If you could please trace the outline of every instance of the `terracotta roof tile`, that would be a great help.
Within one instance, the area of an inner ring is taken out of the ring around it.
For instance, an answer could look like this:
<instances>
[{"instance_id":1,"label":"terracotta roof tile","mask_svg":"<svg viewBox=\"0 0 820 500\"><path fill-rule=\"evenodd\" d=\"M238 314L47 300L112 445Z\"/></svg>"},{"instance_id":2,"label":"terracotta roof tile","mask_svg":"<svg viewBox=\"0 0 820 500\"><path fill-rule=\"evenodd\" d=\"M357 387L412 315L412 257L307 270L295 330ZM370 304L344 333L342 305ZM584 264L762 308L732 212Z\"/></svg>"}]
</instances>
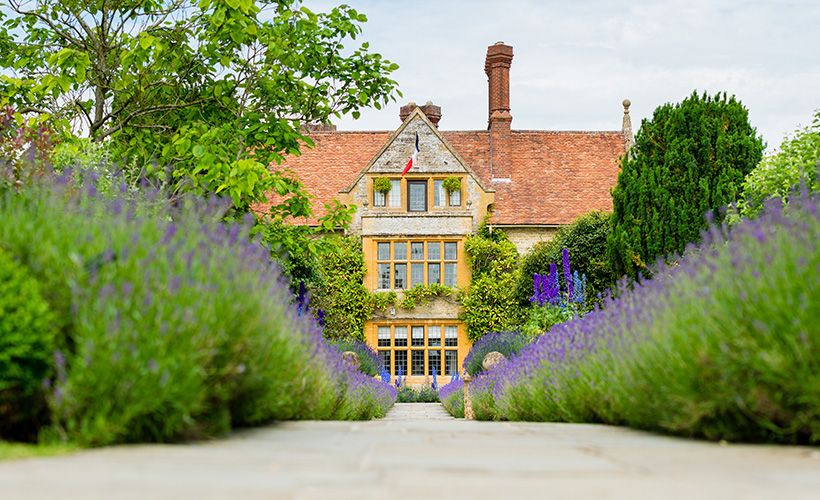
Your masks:
<instances>
[{"instance_id":1,"label":"terracotta roof tile","mask_svg":"<svg viewBox=\"0 0 820 500\"><path fill-rule=\"evenodd\" d=\"M577 132L512 130L511 135L510 182L492 182L490 168L490 149L487 131L442 131L442 135L464 159L486 185L496 191L494 222L498 224L540 224L549 225L570 223L577 216L595 209L612 210L610 190L617 182L618 159L624 152L624 136L622 132ZM283 165L297 173L310 193L316 196L314 209L318 217L324 214L323 203L339 197L339 191L347 187L391 135L390 131L370 132L319 132L310 134L317 146L313 149L305 149L301 157L289 157ZM306 222L316 223L315 219Z\"/></svg>"}]
</instances>

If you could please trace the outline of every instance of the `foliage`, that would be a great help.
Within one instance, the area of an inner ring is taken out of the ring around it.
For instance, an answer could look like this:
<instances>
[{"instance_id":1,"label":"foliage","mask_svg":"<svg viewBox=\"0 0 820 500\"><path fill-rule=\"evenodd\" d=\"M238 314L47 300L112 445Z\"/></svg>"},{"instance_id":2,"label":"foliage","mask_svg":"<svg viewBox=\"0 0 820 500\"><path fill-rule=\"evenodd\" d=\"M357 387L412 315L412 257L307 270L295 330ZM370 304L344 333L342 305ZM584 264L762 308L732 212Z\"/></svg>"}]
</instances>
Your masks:
<instances>
[{"instance_id":1,"label":"foliage","mask_svg":"<svg viewBox=\"0 0 820 500\"><path fill-rule=\"evenodd\" d=\"M644 120L636 137L632 153L623 157L617 184L612 191L614 210L612 218L612 233L608 239L608 254L615 276L626 275L634 279L638 274L651 275L650 265L659 257L682 252L688 243L698 241L701 230L708 226L703 215L709 211L716 215L718 224L723 221L725 205L737 199L743 179L762 158L763 142L748 121L748 111L734 97L718 94L713 97L694 93L675 107L668 103L656 109L651 120Z\"/></svg>"},{"instance_id":2,"label":"foliage","mask_svg":"<svg viewBox=\"0 0 820 500\"><path fill-rule=\"evenodd\" d=\"M523 308L529 306L533 283L532 278L534 274L547 274L551 263L559 263L562 258L562 251L566 248L572 257L573 267L580 274L586 276L588 308L597 302L597 297L611 287L614 281L606 251L607 237L611 231L610 214L598 210L580 216L568 226L561 227L551 241L537 243L522 260L520 273L516 287L516 299ZM566 279L560 274L558 278L560 287L566 288Z\"/></svg>"},{"instance_id":3,"label":"foliage","mask_svg":"<svg viewBox=\"0 0 820 500\"><path fill-rule=\"evenodd\" d=\"M324 279L323 287L312 289L315 309L320 307L324 312L324 334L327 339L351 337L364 341L364 324L371 315L369 290L362 284L366 270L361 247L361 241L358 237L329 235L325 237L324 243L319 251L320 268Z\"/></svg>"},{"instance_id":4,"label":"foliage","mask_svg":"<svg viewBox=\"0 0 820 500\"><path fill-rule=\"evenodd\" d=\"M455 192L461 190L461 182L459 178L454 176L450 176L445 178L442 183L442 187L448 192Z\"/></svg>"},{"instance_id":5,"label":"foliage","mask_svg":"<svg viewBox=\"0 0 820 500\"><path fill-rule=\"evenodd\" d=\"M432 283L428 285L417 284L404 292L401 300L399 306L405 309L413 309L418 305L422 306L427 305L431 297L446 297L454 295L458 292L457 288L437 283Z\"/></svg>"},{"instance_id":6,"label":"foliage","mask_svg":"<svg viewBox=\"0 0 820 500\"><path fill-rule=\"evenodd\" d=\"M764 158L753 171L748 174L743 182L741 198L738 202L737 213L742 217L752 217L759 213L766 201L772 197L777 197L785 204L792 193L803 185L813 192L819 191L818 179L820 178L820 108L815 113L812 126L796 130L792 139L784 138L779 151Z\"/></svg>"},{"instance_id":7,"label":"foliage","mask_svg":"<svg viewBox=\"0 0 820 500\"><path fill-rule=\"evenodd\" d=\"M220 434L234 427L285 419L367 418L385 412L393 402L389 386L345 367L338 353L326 344L312 317L298 316L276 266L270 262L268 251L249 240L249 223L225 225L220 222L224 203L187 200L175 209L151 205L157 194L105 199L89 181L79 192L72 186L45 183L19 193L0 194L0 240L41 283L44 295L56 315L61 350L55 357L57 376L47 397L54 424L40 435L47 440L69 440L86 446L121 442L162 441Z\"/></svg>"},{"instance_id":8,"label":"foliage","mask_svg":"<svg viewBox=\"0 0 820 500\"><path fill-rule=\"evenodd\" d=\"M39 283L0 246L0 435L5 439L34 441L40 427L47 423L44 386L53 373L52 361L55 348L54 329L51 310L42 296Z\"/></svg>"},{"instance_id":9,"label":"foliage","mask_svg":"<svg viewBox=\"0 0 820 500\"><path fill-rule=\"evenodd\" d=\"M518 269L517 261L518 255L515 245L508 241L502 230L496 229L492 234L492 240L481 233L477 235L469 237L465 243L468 261L471 268L472 278L468 290L460 293L458 298L461 302L464 310L460 319L466 323L468 339L474 342L487 332L505 330L515 327L520 321L521 312L514 295Z\"/></svg>"},{"instance_id":10,"label":"foliage","mask_svg":"<svg viewBox=\"0 0 820 500\"><path fill-rule=\"evenodd\" d=\"M820 400L816 389L820 384L820 291L816 277L820 259L820 200L805 193L792 197L788 212L774 199L758 219L743 219L727 234L725 224L706 230L700 249L692 245L679 262L659 268L653 279L628 288L625 281L617 298L607 298L604 306L581 319L559 325L500 368L477 377L470 390L482 401L492 400L491 418L534 421L603 422L717 440L820 444Z\"/></svg>"},{"instance_id":11,"label":"foliage","mask_svg":"<svg viewBox=\"0 0 820 500\"><path fill-rule=\"evenodd\" d=\"M378 192L384 193L388 193L392 188L392 182L386 177L379 177L374 180L374 189Z\"/></svg>"},{"instance_id":12,"label":"foliage","mask_svg":"<svg viewBox=\"0 0 820 500\"><path fill-rule=\"evenodd\" d=\"M334 347L341 353L348 351L355 352L358 356L361 364L359 368L359 371L372 377L379 375L382 364L377 352L365 342L356 338L348 337L330 341L330 345Z\"/></svg>"},{"instance_id":13,"label":"foliage","mask_svg":"<svg viewBox=\"0 0 820 500\"><path fill-rule=\"evenodd\" d=\"M415 388L403 385L398 388L397 403L432 403L439 402L439 396L437 391L431 387L425 386L419 388Z\"/></svg>"},{"instance_id":14,"label":"foliage","mask_svg":"<svg viewBox=\"0 0 820 500\"><path fill-rule=\"evenodd\" d=\"M283 170L268 171L269 165L279 164L286 154L298 154L303 144L312 145L303 127L349 113L358 118L360 108L385 104L397 95L396 82L388 77L398 66L369 51L368 43L346 49L344 44L360 35L366 16L345 5L326 13L313 13L294 0L273 2L246 0L228 2L176 0L136 0L103 3L81 0L75 2L10 0L8 9L0 10L0 18L8 17L0 34L0 65L14 75L0 79L0 93L25 116L48 116L60 136L68 139L74 132L85 131L97 142L111 140L118 158L139 170L134 175L162 176L169 167L177 190L222 194L230 197L240 213L256 202L266 202L265 193L277 192L280 202L272 207L274 215L310 216L309 198L296 178Z\"/></svg>"},{"instance_id":15,"label":"foliage","mask_svg":"<svg viewBox=\"0 0 820 500\"><path fill-rule=\"evenodd\" d=\"M464 362L463 366L466 372L473 376L483 371L482 363L487 354L494 351L499 352L508 358L514 356L530 343L530 339L518 331L502 331L488 333L483 336L476 342L472 346Z\"/></svg>"},{"instance_id":16,"label":"foliage","mask_svg":"<svg viewBox=\"0 0 820 500\"><path fill-rule=\"evenodd\" d=\"M369 303L371 310L385 310L389 306L397 303L397 293L393 290L385 292L370 292L370 301Z\"/></svg>"}]
</instances>

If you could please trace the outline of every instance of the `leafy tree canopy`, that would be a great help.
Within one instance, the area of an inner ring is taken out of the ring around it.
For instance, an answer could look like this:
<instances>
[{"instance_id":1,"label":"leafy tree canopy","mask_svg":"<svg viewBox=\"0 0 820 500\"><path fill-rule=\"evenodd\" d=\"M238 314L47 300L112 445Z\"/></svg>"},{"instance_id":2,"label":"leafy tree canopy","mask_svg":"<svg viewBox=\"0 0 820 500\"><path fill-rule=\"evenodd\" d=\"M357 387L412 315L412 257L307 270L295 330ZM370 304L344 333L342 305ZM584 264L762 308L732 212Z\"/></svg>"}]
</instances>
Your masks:
<instances>
[{"instance_id":1,"label":"leafy tree canopy","mask_svg":"<svg viewBox=\"0 0 820 500\"><path fill-rule=\"evenodd\" d=\"M796 130L792 138L785 138L777 152L764 158L760 163L744 180L741 198L738 202L737 212L740 216L749 217L756 215L761 211L766 200L776 197L785 203L792 192L803 184L811 191L819 191L818 178L820 174L820 109L817 109L811 126Z\"/></svg>"},{"instance_id":2,"label":"leafy tree canopy","mask_svg":"<svg viewBox=\"0 0 820 500\"><path fill-rule=\"evenodd\" d=\"M298 181L284 170L268 171L269 165L280 164L285 154L298 154L303 144L312 145L303 128L349 112L357 118L360 108L385 104L399 92L389 76L398 66L369 51L367 42L348 50L344 44L356 38L366 17L346 5L325 13L313 13L295 0L268 2L249 0L126 0L108 3L95 0L8 0L9 9L0 10L0 66L13 73L0 79L0 103L15 107L20 120L48 119L65 140L82 133L98 141L111 140L115 154L135 178L170 173L175 188L200 194L213 193L231 196L238 211L247 210L251 203L265 201L265 192L277 192L282 202L272 208L275 215L311 216L310 200Z\"/></svg>"},{"instance_id":3,"label":"leafy tree canopy","mask_svg":"<svg viewBox=\"0 0 820 500\"><path fill-rule=\"evenodd\" d=\"M666 104L655 109L652 119L643 121L630 154L623 157L617 184L612 190L613 202L612 234L608 239L608 253L615 276L628 275L633 278L640 272L650 274L648 266L656 257L682 252L686 245L699 239L701 230L706 227L705 213L711 211L719 224L725 215L725 206L737 199L743 179L761 160L764 143L748 121L748 110L733 96L728 98L726 93L710 96L705 93L701 96L694 93L678 105Z\"/></svg>"}]
</instances>

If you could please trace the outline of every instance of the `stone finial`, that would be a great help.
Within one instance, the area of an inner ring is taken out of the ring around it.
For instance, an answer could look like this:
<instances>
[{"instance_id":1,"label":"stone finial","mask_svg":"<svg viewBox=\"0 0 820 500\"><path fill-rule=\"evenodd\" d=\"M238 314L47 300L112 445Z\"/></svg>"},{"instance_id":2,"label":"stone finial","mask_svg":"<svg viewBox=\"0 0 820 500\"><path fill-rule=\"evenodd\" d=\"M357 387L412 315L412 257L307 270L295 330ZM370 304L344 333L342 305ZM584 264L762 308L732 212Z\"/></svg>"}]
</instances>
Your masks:
<instances>
[{"instance_id":1,"label":"stone finial","mask_svg":"<svg viewBox=\"0 0 820 500\"><path fill-rule=\"evenodd\" d=\"M464 385L464 416L465 420L475 420L475 416L474 412L472 408L470 395L469 390L469 386L472 381L470 374L465 372L463 379Z\"/></svg>"},{"instance_id":2,"label":"stone finial","mask_svg":"<svg viewBox=\"0 0 820 500\"><path fill-rule=\"evenodd\" d=\"M361 365L360 359L357 353L352 351L346 351L342 353L342 357L345 364L355 370L359 369Z\"/></svg>"},{"instance_id":3,"label":"stone finial","mask_svg":"<svg viewBox=\"0 0 820 500\"><path fill-rule=\"evenodd\" d=\"M624 135L625 147L626 152L629 153L634 145L634 136L632 131L632 127L631 120L629 113L629 108L631 105L631 101L628 99L624 99L622 103L624 108L624 115L622 125L622 131Z\"/></svg>"},{"instance_id":4,"label":"stone finial","mask_svg":"<svg viewBox=\"0 0 820 500\"><path fill-rule=\"evenodd\" d=\"M482 362L482 367L484 371L488 371L498 365L502 363L506 360L505 356L501 353L497 351L492 351L485 356Z\"/></svg>"}]
</instances>

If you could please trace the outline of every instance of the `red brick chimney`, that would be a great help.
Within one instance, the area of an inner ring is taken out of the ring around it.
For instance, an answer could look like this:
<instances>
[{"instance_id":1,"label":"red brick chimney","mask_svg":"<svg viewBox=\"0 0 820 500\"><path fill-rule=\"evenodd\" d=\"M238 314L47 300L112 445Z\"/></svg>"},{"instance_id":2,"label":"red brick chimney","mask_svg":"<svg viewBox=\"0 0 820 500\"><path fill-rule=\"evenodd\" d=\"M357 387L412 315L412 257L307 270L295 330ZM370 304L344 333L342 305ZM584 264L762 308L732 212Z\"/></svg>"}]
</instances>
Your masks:
<instances>
[{"instance_id":1,"label":"red brick chimney","mask_svg":"<svg viewBox=\"0 0 820 500\"><path fill-rule=\"evenodd\" d=\"M441 107L433 104L430 100L424 106L418 106L415 102L411 102L400 108L400 119L402 123L406 120L408 116L412 113L414 109L419 108L437 129L438 128L438 124L441 118Z\"/></svg>"},{"instance_id":2,"label":"red brick chimney","mask_svg":"<svg viewBox=\"0 0 820 500\"><path fill-rule=\"evenodd\" d=\"M510 129L512 118L510 113L509 94L509 73L513 55L513 48L500 42L488 47L485 65L485 72L488 78L489 94L489 113L488 128L490 136L491 158L491 173L493 177L510 178L510 154L511 144Z\"/></svg>"}]
</instances>

